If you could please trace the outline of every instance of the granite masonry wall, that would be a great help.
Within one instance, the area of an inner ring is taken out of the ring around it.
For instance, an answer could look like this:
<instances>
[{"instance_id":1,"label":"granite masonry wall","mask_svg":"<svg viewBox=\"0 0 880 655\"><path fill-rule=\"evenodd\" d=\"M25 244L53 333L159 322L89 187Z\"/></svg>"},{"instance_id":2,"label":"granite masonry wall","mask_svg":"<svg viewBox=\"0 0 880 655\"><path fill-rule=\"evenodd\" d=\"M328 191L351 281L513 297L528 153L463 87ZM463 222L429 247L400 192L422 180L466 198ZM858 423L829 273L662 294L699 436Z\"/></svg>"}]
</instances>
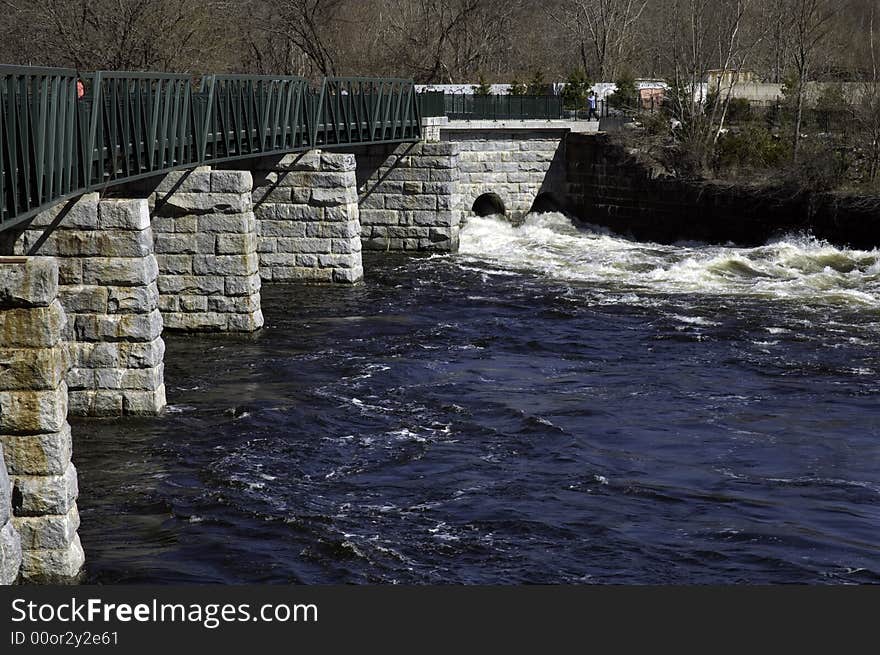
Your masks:
<instances>
[{"instance_id":1,"label":"granite masonry wall","mask_svg":"<svg viewBox=\"0 0 880 655\"><path fill-rule=\"evenodd\" d=\"M71 415L84 416L153 415L165 408L163 323L158 308L157 267L147 201L123 199L99 199L98 194L92 193L37 215L17 244L21 253L56 257L59 268L59 299L68 317L64 338L69 352L71 367L67 377Z\"/></svg>"},{"instance_id":2,"label":"granite masonry wall","mask_svg":"<svg viewBox=\"0 0 880 655\"><path fill-rule=\"evenodd\" d=\"M363 278L361 236L354 155L316 151L262 159L254 167L253 201L257 224L257 248L259 255L259 271L264 282L355 283Z\"/></svg>"},{"instance_id":3,"label":"granite masonry wall","mask_svg":"<svg viewBox=\"0 0 880 655\"><path fill-rule=\"evenodd\" d=\"M0 261L0 422L0 439L9 480L0 479L0 486L12 489L12 524L20 536L21 558L20 574L23 580L57 582L74 579L82 567L84 556L77 532L79 521L76 500L78 495L77 472L71 460L71 432L67 421L68 397L66 380L69 364L64 340L67 318L58 296L58 265L53 258L28 258ZM9 530L5 499L0 494L0 540L2 544L5 576L11 571L10 558L16 558L15 538Z\"/></svg>"},{"instance_id":4,"label":"granite masonry wall","mask_svg":"<svg viewBox=\"0 0 880 655\"><path fill-rule=\"evenodd\" d=\"M22 557L20 536L14 525L13 519L11 495L12 487L8 474L2 444L0 442L0 585L12 585L18 578Z\"/></svg>"},{"instance_id":5,"label":"granite masonry wall","mask_svg":"<svg viewBox=\"0 0 880 655\"><path fill-rule=\"evenodd\" d=\"M357 178L360 208L361 238L364 249L403 251L436 251L455 252L458 248L460 227L464 216L459 186L459 146L455 143L418 143L393 146L370 146L353 149L357 163Z\"/></svg>"},{"instance_id":6,"label":"granite masonry wall","mask_svg":"<svg viewBox=\"0 0 880 655\"><path fill-rule=\"evenodd\" d=\"M213 170L203 167L194 170L170 173L153 189L149 197L158 266L159 305L166 330L194 332L254 332L264 325L260 299L260 282L256 224L251 195L252 177L249 171Z\"/></svg>"},{"instance_id":7,"label":"granite masonry wall","mask_svg":"<svg viewBox=\"0 0 880 655\"><path fill-rule=\"evenodd\" d=\"M470 211L479 197L492 193L499 197L508 215L513 218L520 218L529 212L539 194L552 194L561 200L566 192L565 157L565 137L568 130L477 130L441 128L441 137L444 142L457 145L460 152L457 166L459 170L459 189L463 208Z\"/></svg>"},{"instance_id":8,"label":"granite masonry wall","mask_svg":"<svg viewBox=\"0 0 880 655\"><path fill-rule=\"evenodd\" d=\"M868 250L880 246L880 198L800 191L780 187L759 189L733 184L677 179L663 174L661 170L645 162L639 154L616 143L606 135L569 134L567 148L567 205L572 214L583 221L604 226L635 239L665 243L687 240L755 246L785 234L807 232L835 244Z\"/></svg>"}]
</instances>

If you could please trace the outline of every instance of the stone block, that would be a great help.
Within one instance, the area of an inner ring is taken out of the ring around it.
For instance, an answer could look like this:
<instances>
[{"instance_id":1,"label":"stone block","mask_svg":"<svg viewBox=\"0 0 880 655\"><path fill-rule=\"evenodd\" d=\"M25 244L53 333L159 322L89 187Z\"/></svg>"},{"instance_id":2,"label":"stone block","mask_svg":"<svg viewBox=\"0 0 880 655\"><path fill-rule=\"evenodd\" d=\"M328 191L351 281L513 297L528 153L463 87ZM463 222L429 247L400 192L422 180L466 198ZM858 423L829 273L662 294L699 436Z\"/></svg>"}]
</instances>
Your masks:
<instances>
[{"instance_id":1,"label":"stone block","mask_svg":"<svg viewBox=\"0 0 880 655\"><path fill-rule=\"evenodd\" d=\"M225 291L226 295L234 296L243 295L249 295L260 292L261 286L261 282L259 274L254 274L247 276L230 276L225 279Z\"/></svg>"},{"instance_id":2,"label":"stone block","mask_svg":"<svg viewBox=\"0 0 880 655\"><path fill-rule=\"evenodd\" d=\"M321 152L321 169L325 171L355 171L356 167L356 160L355 155L344 153L337 153Z\"/></svg>"},{"instance_id":3,"label":"stone block","mask_svg":"<svg viewBox=\"0 0 880 655\"><path fill-rule=\"evenodd\" d=\"M62 285L59 289L58 297L67 314L88 313L106 313L109 294L106 287L90 285Z\"/></svg>"},{"instance_id":4,"label":"stone block","mask_svg":"<svg viewBox=\"0 0 880 655\"><path fill-rule=\"evenodd\" d=\"M367 209L372 210L380 210L385 208L385 202L386 196L380 193L372 192L367 195L362 196L359 205L362 211Z\"/></svg>"},{"instance_id":5,"label":"stone block","mask_svg":"<svg viewBox=\"0 0 880 655\"><path fill-rule=\"evenodd\" d=\"M102 230L121 230L144 231L151 227L148 202L142 199L106 199L100 201L98 205L98 227Z\"/></svg>"},{"instance_id":6,"label":"stone block","mask_svg":"<svg viewBox=\"0 0 880 655\"><path fill-rule=\"evenodd\" d=\"M261 255L260 260L261 267L290 266L296 265L296 260L297 256L291 252L278 252L280 253L265 254Z\"/></svg>"},{"instance_id":7,"label":"stone block","mask_svg":"<svg viewBox=\"0 0 880 655\"><path fill-rule=\"evenodd\" d=\"M68 548L76 536L80 523L80 517L75 503L67 513L58 515L49 515L34 517L16 517L15 526L21 537L22 548L26 550L59 550Z\"/></svg>"},{"instance_id":8,"label":"stone block","mask_svg":"<svg viewBox=\"0 0 880 655\"><path fill-rule=\"evenodd\" d=\"M210 177L211 193L222 193L245 194L250 193L254 185L253 177L250 171L244 170L216 170L211 173Z\"/></svg>"},{"instance_id":9,"label":"stone block","mask_svg":"<svg viewBox=\"0 0 880 655\"><path fill-rule=\"evenodd\" d=\"M356 179L354 171L348 172L323 172L307 174L303 174L303 186L307 186L312 188L343 189L351 187L356 187Z\"/></svg>"},{"instance_id":10,"label":"stone block","mask_svg":"<svg viewBox=\"0 0 880 655\"><path fill-rule=\"evenodd\" d=\"M201 233L233 233L242 234L255 231L255 218L253 212L249 211L245 213L225 214L208 214L198 217L198 231Z\"/></svg>"},{"instance_id":11,"label":"stone block","mask_svg":"<svg viewBox=\"0 0 880 655\"><path fill-rule=\"evenodd\" d=\"M198 252L196 244L196 233L157 233L155 236L155 251L157 255L178 254L194 254Z\"/></svg>"},{"instance_id":12,"label":"stone block","mask_svg":"<svg viewBox=\"0 0 880 655\"><path fill-rule=\"evenodd\" d=\"M383 176L383 181L380 185L386 181L417 181L424 182L431 181L431 169L413 169L397 166L387 171Z\"/></svg>"},{"instance_id":13,"label":"stone block","mask_svg":"<svg viewBox=\"0 0 880 655\"><path fill-rule=\"evenodd\" d=\"M83 260L83 283L88 285L109 286L145 286L156 280L158 273L158 266L154 257L145 257L128 259L120 258L91 257Z\"/></svg>"},{"instance_id":14,"label":"stone block","mask_svg":"<svg viewBox=\"0 0 880 655\"><path fill-rule=\"evenodd\" d=\"M166 394L164 384L160 384L154 391L123 390L123 411L125 415L144 416L150 416L159 414L166 406Z\"/></svg>"},{"instance_id":15,"label":"stone block","mask_svg":"<svg viewBox=\"0 0 880 655\"><path fill-rule=\"evenodd\" d=\"M66 514L75 504L78 493L77 475L74 463L69 463L64 473L60 475L12 475L13 496L16 500L13 506L15 517L30 516L39 516L49 514Z\"/></svg>"},{"instance_id":16,"label":"stone block","mask_svg":"<svg viewBox=\"0 0 880 655\"><path fill-rule=\"evenodd\" d=\"M175 219L175 233L180 234L193 234L199 232L199 216L180 216Z\"/></svg>"},{"instance_id":17,"label":"stone block","mask_svg":"<svg viewBox=\"0 0 880 655\"><path fill-rule=\"evenodd\" d=\"M437 197L432 195L421 195L417 196L386 196L386 208L394 210L433 210L437 208Z\"/></svg>"},{"instance_id":18,"label":"stone block","mask_svg":"<svg viewBox=\"0 0 880 655\"><path fill-rule=\"evenodd\" d=\"M253 313L260 309L260 298L258 294L244 296L213 296L208 299L208 311L226 313Z\"/></svg>"},{"instance_id":19,"label":"stone block","mask_svg":"<svg viewBox=\"0 0 880 655\"><path fill-rule=\"evenodd\" d=\"M318 206L328 206L346 204L353 202L357 202L357 194L355 188L353 186L349 187L315 188L311 189L311 195L310 204Z\"/></svg>"},{"instance_id":20,"label":"stone block","mask_svg":"<svg viewBox=\"0 0 880 655\"><path fill-rule=\"evenodd\" d=\"M0 264L0 308L6 308L45 307L50 305L57 295L58 283L58 265L54 260L45 258L33 257L27 259L25 263L17 264Z\"/></svg>"},{"instance_id":21,"label":"stone block","mask_svg":"<svg viewBox=\"0 0 880 655\"><path fill-rule=\"evenodd\" d=\"M235 255L197 255L193 257L193 270L196 275L243 276L258 273L259 267L259 256L253 251L247 254Z\"/></svg>"},{"instance_id":22,"label":"stone block","mask_svg":"<svg viewBox=\"0 0 880 655\"><path fill-rule=\"evenodd\" d=\"M259 207L261 208L268 204L281 203L287 203L291 202L292 194L292 190L290 186L279 185L277 186L261 187L253 191L252 198L255 208Z\"/></svg>"},{"instance_id":23,"label":"stone block","mask_svg":"<svg viewBox=\"0 0 880 655\"><path fill-rule=\"evenodd\" d=\"M70 414L74 416L105 417L120 416L122 412L122 393L118 390L79 390L70 392Z\"/></svg>"},{"instance_id":24,"label":"stone block","mask_svg":"<svg viewBox=\"0 0 880 655\"><path fill-rule=\"evenodd\" d=\"M347 269L334 269L332 275L332 281L338 283L353 284L363 279L363 267L360 265Z\"/></svg>"},{"instance_id":25,"label":"stone block","mask_svg":"<svg viewBox=\"0 0 880 655\"><path fill-rule=\"evenodd\" d=\"M70 355L71 365L90 368L111 367L116 367L120 365L120 344L110 342L94 343L73 341L67 344L67 349Z\"/></svg>"},{"instance_id":26,"label":"stone block","mask_svg":"<svg viewBox=\"0 0 880 655\"><path fill-rule=\"evenodd\" d=\"M67 384L62 382L56 390L44 391L0 391L0 434L18 434L51 433L59 432L65 429L67 412Z\"/></svg>"},{"instance_id":27,"label":"stone block","mask_svg":"<svg viewBox=\"0 0 880 655\"><path fill-rule=\"evenodd\" d=\"M132 369L148 368L158 366L164 362L165 346L164 340L160 337L150 342L138 343L122 343L118 344L119 350L119 355L118 360L121 367Z\"/></svg>"},{"instance_id":28,"label":"stone block","mask_svg":"<svg viewBox=\"0 0 880 655\"><path fill-rule=\"evenodd\" d=\"M227 330L233 332L253 332L258 330L264 326L264 318L261 311L257 310L256 312L248 314L234 314L236 313L224 314L227 318Z\"/></svg>"},{"instance_id":29,"label":"stone block","mask_svg":"<svg viewBox=\"0 0 880 655\"><path fill-rule=\"evenodd\" d=\"M396 210L374 210L361 209L360 214L360 221L361 225L396 225L400 223L401 212Z\"/></svg>"},{"instance_id":30,"label":"stone block","mask_svg":"<svg viewBox=\"0 0 880 655\"><path fill-rule=\"evenodd\" d=\"M157 307L156 308L147 313L139 314L97 315L85 314L77 315L74 333L77 341L86 342L121 341L151 342L162 333L162 317Z\"/></svg>"},{"instance_id":31,"label":"stone block","mask_svg":"<svg viewBox=\"0 0 880 655\"><path fill-rule=\"evenodd\" d=\"M179 300L177 296L167 295L160 295L159 302L159 308L164 317L168 312L175 312L179 311Z\"/></svg>"},{"instance_id":32,"label":"stone block","mask_svg":"<svg viewBox=\"0 0 880 655\"><path fill-rule=\"evenodd\" d=\"M22 554L21 576L24 581L34 583L54 583L69 582L76 579L80 574L85 559L78 534L68 547L63 549L50 549L24 550Z\"/></svg>"},{"instance_id":33,"label":"stone block","mask_svg":"<svg viewBox=\"0 0 880 655\"><path fill-rule=\"evenodd\" d=\"M67 285L74 284L81 284L83 279L82 276L82 260L73 258L57 259L58 267L58 280L59 284Z\"/></svg>"},{"instance_id":34,"label":"stone block","mask_svg":"<svg viewBox=\"0 0 880 655\"><path fill-rule=\"evenodd\" d=\"M226 282L223 276L189 275L161 275L158 281L158 287L161 294L168 295L173 294L190 295L223 293Z\"/></svg>"},{"instance_id":35,"label":"stone block","mask_svg":"<svg viewBox=\"0 0 880 655\"><path fill-rule=\"evenodd\" d=\"M203 255L208 254L212 255L216 253L217 240L220 235L213 233L195 234L197 253Z\"/></svg>"},{"instance_id":36,"label":"stone block","mask_svg":"<svg viewBox=\"0 0 880 655\"><path fill-rule=\"evenodd\" d=\"M261 254L261 255L275 253L277 249L277 244L275 238L259 238L257 246L257 252ZM260 261L260 265L263 265L262 255Z\"/></svg>"},{"instance_id":37,"label":"stone block","mask_svg":"<svg viewBox=\"0 0 880 655\"><path fill-rule=\"evenodd\" d=\"M187 312L202 312L207 311L208 303L208 296L202 295L180 295L178 301L180 311Z\"/></svg>"},{"instance_id":38,"label":"stone block","mask_svg":"<svg viewBox=\"0 0 880 655\"><path fill-rule=\"evenodd\" d=\"M126 390L155 392L158 388L164 384L164 364L160 364L154 367L139 369L129 369L123 370L121 383L118 387Z\"/></svg>"},{"instance_id":39,"label":"stone block","mask_svg":"<svg viewBox=\"0 0 880 655\"><path fill-rule=\"evenodd\" d=\"M158 289L156 284L151 284L145 287L107 287L108 298L106 311L110 314L148 313L154 310L158 305Z\"/></svg>"},{"instance_id":40,"label":"stone block","mask_svg":"<svg viewBox=\"0 0 880 655\"><path fill-rule=\"evenodd\" d=\"M344 239L332 239L331 244L331 252L334 254L352 254L360 251L360 240Z\"/></svg>"},{"instance_id":41,"label":"stone block","mask_svg":"<svg viewBox=\"0 0 880 655\"><path fill-rule=\"evenodd\" d=\"M34 391L55 390L64 379L69 364L66 351L63 347L43 348L8 348L0 347L0 391Z\"/></svg>"},{"instance_id":42,"label":"stone block","mask_svg":"<svg viewBox=\"0 0 880 655\"><path fill-rule=\"evenodd\" d=\"M64 203L59 203L46 211L42 212L34 217L29 226L30 229L50 227L62 212L63 216L58 226L59 229L96 229L98 225L98 209L99 197L98 193L87 193L77 199Z\"/></svg>"},{"instance_id":43,"label":"stone block","mask_svg":"<svg viewBox=\"0 0 880 655\"><path fill-rule=\"evenodd\" d=\"M180 171L173 171L165 175L159 184L155 188L155 192L161 196L165 196L169 194L186 193L206 193L211 191L212 173L209 167L200 167L196 169Z\"/></svg>"},{"instance_id":44,"label":"stone block","mask_svg":"<svg viewBox=\"0 0 880 655\"><path fill-rule=\"evenodd\" d=\"M457 181L459 178L459 173L457 169L430 169L429 174L429 181L434 182L448 182Z\"/></svg>"},{"instance_id":45,"label":"stone block","mask_svg":"<svg viewBox=\"0 0 880 655\"><path fill-rule=\"evenodd\" d=\"M0 524L0 585L12 585L18 578L22 560L22 551L20 537L11 520L4 524Z\"/></svg>"},{"instance_id":46,"label":"stone block","mask_svg":"<svg viewBox=\"0 0 880 655\"><path fill-rule=\"evenodd\" d=\"M217 313L197 312L195 313L172 313L166 314L164 318L166 330L173 331L182 331L203 332L221 331L227 328L227 319L225 314Z\"/></svg>"},{"instance_id":47,"label":"stone block","mask_svg":"<svg viewBox=\"0 0 880 655\"><path fill-rule=\"evenodd\" d=\"M161 215L169 215L176 216L188 214L238 214L250 211L252 207L251 193L181 193L177 192L166 197L162 203L157 204L156 212Z\"/></svg>"},{"instance_id":48,"label":"stone block","mask_svg":"<svg viewBox=\"0 0 880 655\"><path fill-rule=\"evenodd\" d=\"M305 236L305 223L300 221L293 221L287 220L275 221L263 220L259 222L259 229L262 237L301 237Z\"/></svg>"},{"instance_id":49,"label":"stone block","mask_svg":"<svg viewBox=\"0 0 880 655\"><path fill-rule=\"evenodd\" d=\"M18 435L0 434L0 442L3 446L7 468L10 475L61 475L66 471L71 458L72 447L70 426L65 423L61 431L53 433Z\"/></svg>"},{"instance_id":50,"label":"stone block","mask_svg":"<svg viewBox=\"0 0 880 655\"><path fill-rule=\"evenodd\" d=\"M252 253L256 250L257 240L255 233L248 233L244 234L218 234L216 238L216 253L219 255L236 255Z\"/></svg>"}]
</instances>

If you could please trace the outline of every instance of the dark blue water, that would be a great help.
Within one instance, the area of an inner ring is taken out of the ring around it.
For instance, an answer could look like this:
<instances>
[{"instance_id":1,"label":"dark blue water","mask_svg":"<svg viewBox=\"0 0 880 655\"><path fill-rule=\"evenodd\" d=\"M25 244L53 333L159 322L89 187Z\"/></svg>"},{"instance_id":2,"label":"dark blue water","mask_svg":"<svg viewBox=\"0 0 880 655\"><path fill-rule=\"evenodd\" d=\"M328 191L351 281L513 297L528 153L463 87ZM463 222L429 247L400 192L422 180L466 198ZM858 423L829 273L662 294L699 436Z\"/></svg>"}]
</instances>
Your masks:
<instances>
[{"instance_id":1,"label":"dark blue water","mask_svg":"<svg viewBox=\"0 0 880 655\"><path fill-rule=\"evenodd\" d=\"M457 257L405 258L387 256L366 260L367 283L354 288L263 287L263 307L268 326L258 336L166 336L167 415L153 419L75 422L74 433L88 582L114 583L880 583L880 357L876 348L878 310L844 304L770 301L745 295L652 293L649 302L630 299L619 290Z\"/></svg>"}]
</instances>

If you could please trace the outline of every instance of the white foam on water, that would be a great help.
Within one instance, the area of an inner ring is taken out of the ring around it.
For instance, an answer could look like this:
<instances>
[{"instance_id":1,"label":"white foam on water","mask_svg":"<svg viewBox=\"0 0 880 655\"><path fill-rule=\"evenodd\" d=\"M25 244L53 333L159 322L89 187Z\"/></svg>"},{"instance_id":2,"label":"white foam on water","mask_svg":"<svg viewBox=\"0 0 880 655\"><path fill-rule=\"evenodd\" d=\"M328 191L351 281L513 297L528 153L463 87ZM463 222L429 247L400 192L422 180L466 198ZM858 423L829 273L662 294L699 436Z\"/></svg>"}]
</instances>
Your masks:
<instances>
[{"instance_id":1,"label":"white foam on water","mask_svg":"<svg viewBox=\"0 0 880 655\"><path fill-rule=\"evenodd\" d=\"M575 227L570 219L559 213L531 214L517 227L500 217L471 217L462 230L460 252L471 267L487 262L501 269L535 273L554 279L595 284L632 294L653 293L676 293L730 295L862 307L880 308L880 250L864 251L835 247L811 237L791 236L754 248L685 244L667 245L635 242L603 231Z\"/></svg>"}]
</instances>

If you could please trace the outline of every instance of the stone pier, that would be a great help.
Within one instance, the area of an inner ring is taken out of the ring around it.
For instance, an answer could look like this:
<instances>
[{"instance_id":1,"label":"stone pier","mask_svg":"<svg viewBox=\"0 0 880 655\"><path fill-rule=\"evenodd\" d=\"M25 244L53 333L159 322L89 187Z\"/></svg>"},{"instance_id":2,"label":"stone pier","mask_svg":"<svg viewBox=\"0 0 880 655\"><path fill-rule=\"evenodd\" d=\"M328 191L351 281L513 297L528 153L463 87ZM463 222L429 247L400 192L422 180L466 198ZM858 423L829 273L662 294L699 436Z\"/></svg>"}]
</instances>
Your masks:
<instances>
[{"instance_id":1,"label":"stone pier","mask_svg":"<svg viewBox=\"0 0 880 655\"><path fill-rule=\"evenodd\" d=\"M253 195L257 224L260 275L265 282L354 283L363 279L361 236L354 155L329 153L317 151L260 160L255 169Z\"/></svg>"},{"instance_id":2,"label":"stone pier","mask_svg":"<svg viewBox=\"0 0 880 655\"><path fill-rule=\"evenodd\" d=\"M455 143L431 143L403 144L396 146L370 146L355 149L363 248L373 250L456 252L458 248L460 226L463 218L462 204L459 188L459 145Z\"/></svg>"},{"instance_id":3,"label":"stone pier","mask_svg":"<svg viewBox=\"0 0 880 655\"><path fill-rule=\"evenodd\" d=\"M75 579L82 567L84 556L77 533L79 518L76 502L78 494L76 469L71 461L71 432L67 422L68 396L66 378L68 371L67 350L63 340L67 318L58 297L58 266L53 258L21 258L20 263L0 263L0 440L12 490L12 524L20 536L22 558L20 571L23 580L59 582ZM7 548L15 558L15 538L4 525L1 538L4 560L8 560ZM0 493L0 520L3 516L5 503ZM0 484L8 488L5 479Z\"/></svg>"},{"instance_id":4,"label":"stone pier","mask_svg":"<svg viewBox=\"0 0 880 655\"><path fill-rule=\"evenodd\" d=\"M13 518L11 496L12 486L8 475L2 445L0 443L0 585L12 585L18 578L22 557L20 536L14 525Z\"/></svg>"},{"instance_id":5,"label":"stone pier","mask_svg":"<svg viewBox=\"0 0 880 655\"><path fill-rule=\"evenodd\" d=\"M166 330L194 332L254 332L263 326L260 299L260 282L256 226L251 194L253 177L248 171L214 170L202 167L192 171L174 172L167 175L153 192L150 201L153 208L152 224L155 238L155 248L159 269L159 303Z\"/></svg>"},{"instance_id":6,"label":"stone pier","mask_svg":"<svg viewBox=\"0 0 880 655\"><path fill-rule=\"evenodd\" d=\"M86 416L153 415L165 408L163 323L158 308L157 268L147 200L119 199L99 199L98 194L92 193L38 215L20 238L18 250L23 253L56 257L59 267L59 299L68 317L65 339L69 350L71 367L67 377L71 415Z\"/></svg>"}]
</instances>

